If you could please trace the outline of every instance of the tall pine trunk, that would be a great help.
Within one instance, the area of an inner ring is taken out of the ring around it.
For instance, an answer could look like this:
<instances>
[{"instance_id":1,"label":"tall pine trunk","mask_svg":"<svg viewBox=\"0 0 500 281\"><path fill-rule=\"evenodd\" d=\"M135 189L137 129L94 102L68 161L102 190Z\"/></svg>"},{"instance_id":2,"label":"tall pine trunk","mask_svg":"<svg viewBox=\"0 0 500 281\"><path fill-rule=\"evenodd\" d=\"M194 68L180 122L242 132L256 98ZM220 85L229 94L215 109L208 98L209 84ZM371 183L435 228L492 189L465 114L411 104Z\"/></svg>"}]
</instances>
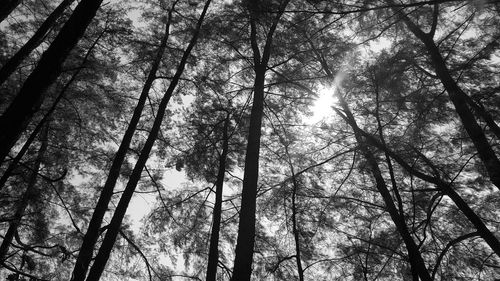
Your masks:
<instances>
[{"instance_id":1,"label":"tall pine trunk","mask_svg":"<svg viewBox=\"0 0 500 281\"><path fill-rule=\"evenodd\" d=\"M203 10L199 18L192 38L184 52L175 74L160 103L153 125L137 161L127 184L124 190L108 227L103 241L100 247L97 255L87 277L86 281L95 281L99 280L106 265L120 229L122 221L124 217L133 194L138 183L141 177L142 172L149 157L149 154L158 135L166 110L169 101L182 75L188 58L198 39L201 27L211 1L207 0Z\"/></svg>"},{"instance_id":2,"label":"tall pine trunk","mask_svg":"<svg viewBox=\"0 0 500 281\"><path fill-rule=\"evenodd\" d=\"M2 0L0 3L0 23L7 18L10 13L23 1L21 0Z\"/></svg>"},{"instance_id":3,"label":"tall pine trunk","mask_svg":"<svg viewBox=\"0 0 500 281\"><path fill-rule=\"evenodd\" d=\"M229 143L228 129L230 120L228 114L225 121L223 131L223 137L222 152L219 158L219 162L218 173L216 183L215 203L213 211L213 218L208 258L208 264L207 268L206 281L216 281L216 277L219 253L218 248L219 240L220 226L222 214L222 197L223 191L224 179L226 168L226 160L228 153L228 141Z\"/></svg>"},{"instance_id":4,"label":"tall pine trunk","mask_svg":"<svg viewBox=\"0 0 500 281\"><path fill-rule=\"evenodd\" d=\"M28 205L33 199L39 191L37 188L37 180L40 167L48 146L48 136L49 126L47 123L40 137L41 145L38 152L35 162L30 175L28 181L27 187L16 208L16 211L6 233L3 238L2 244L0 246L0 264L3 264L14 236L21 222L23 216Z\"/></svg>"},{"instance_id":5,"label":"tall pine trunk","mask_svg":"<svg viewBox=\"0 0 500 281\"><path fill-rule=\"evenodd\" d=\"M249 132L245 160L244 177L243 181L241 205L239 217L238 235L236 249L232 280L234 281L241 280L250 280L254 246L256 213L256 202L259 162L261 128L263 111L264 97L265 67L256 66L255 69L256 78L255 76L253 103L251 112Z\"/></svg>"},{"instance_id":6,"label":"tall pine trunk","mask_svg":"<svg viewBox=\"0 0 500 281\"><path fill-rule=\"evenodd\" d=\"M61 71L62 65L66 58L77 43L94 17L102 1L103 0L82 0L75 9L71 16L62 28L50 46L43 54L36 67L26 80L18 93L12 102L0 118L0 129L2 133L0 136L0 163L2 163L7 155L29 123L34 115L39 109L44 99L46 90L57 78Z\"/></svg>"},{"instance_id":7,"label":"tall pine trunk","mask_svg":"<svg viewBox=\"0 0 500 281\"><path fill-rule=\"evenodd\" d=\"M289 0L284 0L267 34L265 45L261 56L259 48L256 23L258 20L259 7L256 2L248 1L247 3L250 16L250 29L251 27L250 41L253 57L255 77L253 91L253 103L251 111L249 132L245 160L244 176L243 181L241 205L239 217L238 233L233 270L232 281L249 281L251 277L254 245L255 241L256 203L259 164L260 142L264 100L265 78L267 67L271 53L272 43L273 36L279 21Z\"/></svg>"},{"instance_id":8,"label":"tall pine trunk","mask_svg":"<svg viewBox=\"0 0 500 281\"><path fill-rule=\"evenodd\" d=\"M66 8L74 2L74 0L65 0L58 5L58 6L47 18L33 35L13 56L4 64L0 70L0 85L2 85L7 79L16 69L22 62L34 49L38 47L47 33L53 26L63 13Z\"/></svg>"},{"instance_id":9,"label":"tall pine trunk","mask_svg":"<svg viewBox=\"0 0 500 281\"><path fill-rule=\"evenodd\" d=\"M112 196L114 188L120 174L120 170L128 150L141 115L150 90L154 81L164 53L166 48L170 31L171 17L175 2L169 11L167 20L165 24L165 33L159 46L154 60L145 82L138 101L129 124L118 149L115 155L109 171L108 176L99 198L87 230L83 239L82 243L72 275L72 281L84 281L87 271L92 258L93 251L99 235L102 222Z\"/></svg>"}]
</instances>

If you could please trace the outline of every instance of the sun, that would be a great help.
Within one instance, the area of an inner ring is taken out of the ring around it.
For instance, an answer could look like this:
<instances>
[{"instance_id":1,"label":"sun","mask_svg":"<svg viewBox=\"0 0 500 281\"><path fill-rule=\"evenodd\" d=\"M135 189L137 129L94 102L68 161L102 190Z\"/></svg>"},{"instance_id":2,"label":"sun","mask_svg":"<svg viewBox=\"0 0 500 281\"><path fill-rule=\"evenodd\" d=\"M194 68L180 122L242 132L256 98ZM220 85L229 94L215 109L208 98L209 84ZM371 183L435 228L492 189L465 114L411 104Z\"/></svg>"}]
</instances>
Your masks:
<instances>
[{"instance_id":1,"label":"sun","mask_svg":"<svg viewBox=\"0 0 500 281\"><path fill-rule=\"evenodd\" d=\"M313 115L305 120L307 124L314 124L319 122L324 121L334 114L332 106L336 104L338 100L336 96L336 85L329 85L323 84L318 87L318 96L313 105L311 109Z\"/></svg>"}]
</instances>

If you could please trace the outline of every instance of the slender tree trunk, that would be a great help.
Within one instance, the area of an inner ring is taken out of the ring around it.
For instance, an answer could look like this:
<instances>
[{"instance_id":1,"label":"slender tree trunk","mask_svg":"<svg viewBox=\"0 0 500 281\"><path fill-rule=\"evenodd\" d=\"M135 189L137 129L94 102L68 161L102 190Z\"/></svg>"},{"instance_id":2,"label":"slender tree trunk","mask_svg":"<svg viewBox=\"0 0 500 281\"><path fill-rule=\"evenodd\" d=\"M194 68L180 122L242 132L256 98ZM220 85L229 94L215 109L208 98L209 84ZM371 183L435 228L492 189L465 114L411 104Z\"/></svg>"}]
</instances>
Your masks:
<instances>
[{"instance_id":1,"label":"slender tree trunk","mask_svg":"<svg viewBox=\"0 0 500 281\"><path fill-rule=\"evenodd\" d=\"M7 79L16 69L21 63L34 49L38 47L47 33L53 26L57 20L63 13L66 8L74 2L74 0L65 0L58 5L58 6L47 18L30 39L18 50L16 54L9 59L2 67L0 70L0 85L2 85Z\"/></svg>"},{"instance_id":2,"label":"slender tree trunk","mask_svg":"<svg viewBox=\"0 0 500 281\"><path fill-rule=\"evenodd\" d=\"M304 281L304 271L302 265L301 257L300 234L297 223L297 210L296 201L298 185L295 174L293 170L293 166L291 166L292 172L293 187L292 194L292 229L294 237L295 247L295 253L297 268L298 275L299 277L299 281Z\"/></svg>"},{"instance_id":3,"label":"slender tree trunk","mask_svg":"<svg viewBox=\"0 0 500 281\"><path fill-rule=\"evenodd\" d=\"M0 2L0 23L7 18L10 13L23 1L21 0L2 0L2 2Z\"/></svg>"},{"instance_id":4,"label":"slender tree trunk","mask_svg":"<svg viewBox=\"0 0 500 281\"><path fill-rule=\"evenodd\" d=\"M376 159L366 143L363 137L359 132L359 128L346 102L340 94L336 94L338 98L343 110L347 116L346 120L354 130L355 136L361 151L364 155L369 165L376 182L376 186L384 201L386 209L395 225L403 240L407 249L409 257L409 262L411 266L412 274L417 273L421 280L426 281L426 280L431 281L432 279L418 248L409 231L405 221L404 217L400 215L384 180Z\"/></svg>"},{"instance_id":5,"label":"slender tree trunk","mask_svg":"<svg viewBox=\"0 0 500 281\"><path fill-rule=\"evenodd\" d=\"M285 0L281 5L280 10L267 34L266 40L263 52L261 57L257 39L256 14L259 8L255 4L257 3L249 1L250 23L251 31L250 38L250 42L253 53L254 68L255 76L253 91L253 103L251 111L249 131L245 161L244 176L243 181L241 205L239 217L238 233L233 270L232 281L249 281L251 277L252 269L253 254L255 239L256 204L259 161L261 129L262 121L264 99L265 77L271 50L273 36L280 18L289 0Z\"/></svg>"},{"instance_id":6,"label":"slender tree trunk","mask_svg":"<svg viewBox=\"0 0 500 281\"><path fill-rule=\"evenodd\" d=\"M94 247L99 235L102 222L112 196L115 185L120 174L120 170L124 160L143 110L146 101L153 83L162 58L165 51L168 40L172 14L175 4L174 3L168 14L168 18L165 27L165 33L163 37L142 90L137 104L134 110L133 115L114 158L108 174L108 176L99 198L92 217L82 243L72 275L72 281L84 281L92 256Z\"/></svg>"},{"instance_id":7,"label":"slender tree trunk","mask_svg":"<svg viewBox=\"0 0 500 281\"><path fill-rule=\"evenodd\" d=\"M0 118L0 130L2 130L0 137L0 162L1 164L32 118L34 113L38 111L44 99L45 93L48 88L56 79L60 74L62 65L65 59L84 33L87 27L95 15L102 1L103 0L82 0L75 9L73 13L49 47L42 56L36 67L24 83L21 89L12 102Z\"/></svg>"},{"instance_id":8,"label":"slender tree trunk","mask_svg":"<svg viewBox=\"0 0 500 281\"><path fill-rule=\"evenodd\" d=\"M294 238L295 250L295 258L297 266L297 270L299 281L304 281L304 270L302 264L301 255L300 232L298 224L297 211L297 193L299 188L299 184L292 161L289 150L289 145L284 141L282 141L290 171L291 172L292 184L291 211L292 210L291 218L292 224L292 233ZM286 137L288 135L285 127L276 114L276 118L277 118L283 130L283 133Z\"/></svg>"},{"instance_id":9,"label":"slender tree trunk","mask_svg":"<svg viewBox=\"0 0 500 281\"><path fill-rule=\"evenodd\" d=\"M217 178L216 185L216 194L215 203L213 211L213 219L209 250L207 272L206 277L206 281L216 281L216 275L217 271L218 259L219 254L218 249L220 227L222 212L222 199L224 179L226 168L226 160L228 153L228 145L229 139L228 132L228 128L230 120L228 114L225 121L223 131L223 137L222 152L219 158L219 165Z\"/></svg>"},{"instance_id":10,"label":"slender tree trunk","mask_svg":"<svg viewBox=\"0 0 500 281\"><path fill-rule=\"evenodd\" d=\"M458 85L451 75L447 68L446 63L432 37L432 35L424 32L404 14L395 8L396 13L400 15L408 28L425 46L428 52L437 75L447 92L463 125L475 147L481 160L487 171L492 183L500 189L500 161L488 141L484 132L477 122L474 115L468 105L467 95ZM485 121L490 122L490 126L494 131L496 123L491 124L491 120L486 117ZM392 0L388 3L393 4Z\"/></svg>"},{"instance_id":11,"label":"slender tree trunk","mask_svg":"<svg viewBox=\"0 0 500 281\"><path fill-rule=\"evenodd\" d=\"M31 145L42 128L49 119L61 100L65 95L67 90L78 76L93 50L101 38L104 34L106 30L103 30L95 40L87 52L83 59L78 68L71 77L69 81L67 81L49 109L47 111L43 117L39 122L35 128L30 134L28 138L14 158L10 161L9 165L0 179L0 191L2 190L6 183L12 172L17 166L20 161Z\"/></svg>"},{"instance_id":12,"label":"slender tree trunk","mask_svg":"<svg viewBox=\"0 0 500 281\"><path fill-rule=\"evenodd\" d=\"M141 177L142 171L149 157L149 154L158 135L166 110L169 101L181 77L190 54L197 41L202 24L210 4L212 0L207 0L203 10L199 18L192 38L183 55L176 72L169 86L160 103L157 114L150 132L133 170L131 175L114 213L103 241L86 280L89 281L95 281L99 280L105 267L110 254L116 240L117 235L119 232L122 221L136 187Z\"/></svg>"},{"instance_id":13,"label":"slender tree trunk","mask_svg":"<svg viewBox=\"0 0 500 281\"><path fill-rule=\"evenodd\" d=\"M49 127L47 123L43 132L41 136L40 135L41 145L39 151L34 164L33 169L29 178L27 187L19 203L18 204L12 221L10 222L9 227L0 246L0 265L4 262L10 246L23 216L28 205L32 199L36 196L39 191L36 187L37 183L37 178L40 167L46 151L48 146L48 135Z\"/></svg>"}]
</instances>

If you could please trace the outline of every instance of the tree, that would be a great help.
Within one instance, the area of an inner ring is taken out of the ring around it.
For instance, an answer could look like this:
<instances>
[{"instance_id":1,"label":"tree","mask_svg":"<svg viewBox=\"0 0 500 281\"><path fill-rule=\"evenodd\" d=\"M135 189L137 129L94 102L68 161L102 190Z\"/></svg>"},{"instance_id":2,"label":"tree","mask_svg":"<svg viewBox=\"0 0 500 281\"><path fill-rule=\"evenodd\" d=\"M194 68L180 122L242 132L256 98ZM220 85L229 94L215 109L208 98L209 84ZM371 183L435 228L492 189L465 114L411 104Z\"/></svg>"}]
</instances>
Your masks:
<instances>
[{"instance_id":1,"label":"tree","mask_svg":"<svg viewBox=\"0 0 500 281\"><path fill-rule=\"evenodd\" d=\"M282 15L289 1L279 2L277 8L277 14L271 20L271 25L267 31L266 40L261 54L259 47L257 33L257 21L261 17L260 8L256 3L246 3L249 15L250 25L250 43L252 48L255 77L253 89L254 94L250 120L249 133L245 161L245 165L242 192L242 204L240 212L240 221L238 229L238 235L232 280L250 280L253 253L255 230L255 222L256 202L259 159L261 127L264 101L264 88L266 72L271 54L273 36Z\"/></svg>"},{"instance_id":2,"label":"tree","mask_svg":"<svg viewBox=\"0 0 500 281\"><path fill-rule=\"evenodd\" d=\"M143 87L132 117L118 149L115 155L106 181L96 206L91 220L81 246L72 276L72 280L84 280L87 271L92 258L93 250L100 232L102 221L111 199L116 182L120 174L120 170L122 166L141 115L153 83L156 78L156 74L165 51L169 36L172 13L175 6L175 2L169 10L167 18L165 22L165 32Z\"/></svg>"},{"instance_id":3,"label":"tree","mask_svg":"<svg viewBox=\"0 0 500 281\"><path fill-rule=\"evenodd\" d=\"M448 93L450 99L454 105L456 111L460 118L462 123L478 152L480 158L487 170L492 183L500 189L500 161L489 143L485 134L477 122L470 105L468 96L458 85L448 69L445 61L438 47L433 40L439 20L439 4L435 4L431 28L427 34L407 16L397 9L393 9L400 17L409 30L424 44L430 57L437 76ZM491 117L488 117L487 111L481 111L492 129L496 129L498 126ZM395 3L388 1L389 5Z\"/></svg>"},{"instance_id":4,"label":"tree","mask_svg":"<svg viewBox=\"0 0 500 281\"><path fill-rule=\"evenodd\" d=\"M0 22L1 22L6 19L9 15L22 1L20 0L6 0L8 1L4 1L0 6Z\"/></svg>"},{"instance_id":5,"label":"tree","mask_svg":"<svg viewBox=\"0 0 500 281\"><path fill-rule=\"evenodd\" d=\"M48 138L49 124L46 124L42 135L41 136L41 145L39 149L38 154L36 159L26 188L20 202L17 207L16 211L1 245L0 246L0 263L4 263L10 244L11 244L18 227L25 212L27 206L33 198L37 196L37 181L38 175L42 161L43 157L46 152L48 144Z\"/></svg>"},{"instance_id":6,"label":"tree","mask_svg":"<svg viewBox=\"0 0 500 281\"><path fill-rule=\"evenodd\" d=\"M121 197L107 230L103 241L99 249L98 253L86 279L84 280L99 280L110 254L120 228L121 224L129 203L136 187L153 145L158 135L160 127L164 117L166 108L171 97L183 72L185 65L190 53L197 41L199 32L211 1L208 0L205 5L196 25L196 28L191 40L188 45L178 66L176 73L162 99L154 122L150 132L132 172L124 192Z\"/></svg>"},{"instance_id":7,"label":"tree","mask_svg":"<svg viewBox=\"0 0 500 281\"><path fill-rule=\"evenodd\" d=\"M60 73L62 64L71 50L77 43L97 11L102 1L100 0L85 0L80 2L71 16L61 30L56 38L44 54L36 67L27 79L13 101L5 111L0 118L0 127L5 131L0 140L0 162L4 161L13 146L30 121L33 115L39 108L44 98L44 94L48 87L56 80Z\"/></svg>"},{"instance_id":8,"label":"tree","mask_svg":"<svg viewBox=\"0 0 500 281\"><path fill-rule=\"evenodd\" d=\"M287 1L133 0L113 2L59 0L55 1L10 1L0 4L0 18L7 15L0 28L1 134L0 197L0 280L108 280L115 279L154 280L495 280L500 264L498 209L500 194L496 182L499 150L500 84L498 72L500 5L491 2L441 1Z\"/></svg>"},{"instance_id":9,"label":"tree","mask_svg":"<svg viewBox=\"0 0 500 281\"><path fill-rule=\"evenodd\" d=\"M11 75L22 62L25 57L29 55L43 40L47 33L61 16L67 7L71 5L75 0L66 0L61 2L47 18L42 24L31 38L4 64L0 70L0 86Z\"/></svg>"}]
</instances>

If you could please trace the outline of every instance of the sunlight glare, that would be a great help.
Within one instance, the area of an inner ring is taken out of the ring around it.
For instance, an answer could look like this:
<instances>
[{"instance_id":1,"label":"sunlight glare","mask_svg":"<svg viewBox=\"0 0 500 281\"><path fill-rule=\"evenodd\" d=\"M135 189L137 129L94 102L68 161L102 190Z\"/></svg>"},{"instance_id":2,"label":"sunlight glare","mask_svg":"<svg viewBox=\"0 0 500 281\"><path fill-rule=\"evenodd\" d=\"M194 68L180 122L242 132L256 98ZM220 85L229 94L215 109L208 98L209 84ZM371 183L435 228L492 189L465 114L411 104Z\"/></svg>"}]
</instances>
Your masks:
<instances>
[{"instance_id":1,"label":"sunlight glare","mask_svg":"<svg viewBox=\"0 0 500 281\"><path fill-rule=\"evenodd\" d=\"M332 83L320 85L318 89L318 97L315 102L311 110L314 114L304 122L310 125L323 121L330 118L334 113L332 107L338 102L337 93L338 88L340 88L347 74L348 67L344 66L336 75Z\"/></svg>"},{"instance_id":2,"label":"sunlight glare","mask_svg":"<svg viewBox=\"0 0 500 281\"><path fill-rule=\"evenodd\" d=\"M307 124L313 124L321 121L327 118L333 114L332 106L337 102L337 98L335 96L335 91L336 87L334 82L333 85L320 85L318 91L318 97L314 103L313 108L312 106L311 110L314 114L309 118L306 121Z\"/></svg>"}]
</instances>

